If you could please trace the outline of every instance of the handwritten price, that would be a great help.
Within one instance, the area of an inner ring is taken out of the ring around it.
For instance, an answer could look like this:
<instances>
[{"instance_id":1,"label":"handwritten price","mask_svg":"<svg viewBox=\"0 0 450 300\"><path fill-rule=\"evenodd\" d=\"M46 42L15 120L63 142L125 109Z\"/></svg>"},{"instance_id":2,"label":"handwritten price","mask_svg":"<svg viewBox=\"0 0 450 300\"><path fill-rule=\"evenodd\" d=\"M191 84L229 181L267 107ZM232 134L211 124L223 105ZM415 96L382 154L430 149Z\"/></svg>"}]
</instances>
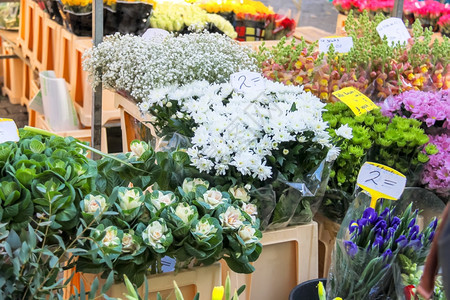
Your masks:
<instances>
[{"instance_id":1,"label":"handwritten price","mask_svg":"<svg viewBox=\"0 0 450 300\"><path fill-rule=\"evenodd\" d=\"M247 71L242 71L232 74L230 77L231 83L235 91L244 93L251 92L259 92L265 90L265 83L260 73Z\"/></svg>"}]
</instances>

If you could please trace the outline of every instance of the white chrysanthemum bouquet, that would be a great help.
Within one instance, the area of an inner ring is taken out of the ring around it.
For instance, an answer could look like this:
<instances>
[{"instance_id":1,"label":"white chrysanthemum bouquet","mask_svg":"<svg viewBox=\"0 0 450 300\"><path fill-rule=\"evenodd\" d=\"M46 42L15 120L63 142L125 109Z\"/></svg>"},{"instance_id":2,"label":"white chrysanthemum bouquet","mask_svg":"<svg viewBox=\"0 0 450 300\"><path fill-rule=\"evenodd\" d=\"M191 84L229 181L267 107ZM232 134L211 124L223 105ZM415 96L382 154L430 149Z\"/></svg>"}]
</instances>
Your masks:
<instances>
[{"instance_id":1,"label":"white chrysanthemum bouquet","mask_svg":"<svg viewBox=\"0 0 450 300\"><path fill-rule=\"evenodd\" d=\"M230 182L253 183L255 193L270 203L264 203L265 210L270 205L277 215L276 219L266 220L266 224L275 221L283 224L292 223L293 214L304 196L316 196L324 191L328 177L329 165L339 156L338 140L332 139L327 130L328 124L322 118L324 104L309 92L304 92L301 87L287 86L264 79L266 89L262 92L236 93L230 83L212 84L205 81L198 81L181 86L171 86L153 90L149 95L149 99L139 104L141 112L150 112L154 117L154 123L163 135L176 133L189 137L191 145L187 151L193 165L201 172L228 179ZM300 215L296 223L309 222L312 216L310 204L305 202L299 209ZM337 139L351 138L351 128L341 128L336 133L343 133Z\"/></svg>"}]
</instances>

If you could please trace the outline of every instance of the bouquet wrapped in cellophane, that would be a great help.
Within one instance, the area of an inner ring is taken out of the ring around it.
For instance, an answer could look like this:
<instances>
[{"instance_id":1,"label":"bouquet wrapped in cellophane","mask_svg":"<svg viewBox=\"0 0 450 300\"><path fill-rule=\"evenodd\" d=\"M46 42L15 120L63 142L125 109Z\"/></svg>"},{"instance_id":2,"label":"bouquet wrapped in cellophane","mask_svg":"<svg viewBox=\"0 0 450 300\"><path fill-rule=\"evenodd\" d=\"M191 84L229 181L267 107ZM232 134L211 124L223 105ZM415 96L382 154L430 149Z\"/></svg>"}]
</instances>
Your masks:
<instances>
[{"instance_id":1,"label":"bouquet wrapped in cellophane","mask_svg":"<svg viewBox=\"0 0 450 300\"><path fill-rule=\"evenodd\" d=\"M424 263L430 249L438 221L435 217L443 211L443 203L430 192L423 189L413 188L405 191L401 199L397 202L385 200L378 202L375 208L369 207L370 197L364 192L358 193L343 222L337 237L327 284L327 293L330 299L337 297L344 299L406 299L410 299L411 295L421 276L421 267ZM445 299L438 283L434 299Z\"/></svg>"}]
</instances>

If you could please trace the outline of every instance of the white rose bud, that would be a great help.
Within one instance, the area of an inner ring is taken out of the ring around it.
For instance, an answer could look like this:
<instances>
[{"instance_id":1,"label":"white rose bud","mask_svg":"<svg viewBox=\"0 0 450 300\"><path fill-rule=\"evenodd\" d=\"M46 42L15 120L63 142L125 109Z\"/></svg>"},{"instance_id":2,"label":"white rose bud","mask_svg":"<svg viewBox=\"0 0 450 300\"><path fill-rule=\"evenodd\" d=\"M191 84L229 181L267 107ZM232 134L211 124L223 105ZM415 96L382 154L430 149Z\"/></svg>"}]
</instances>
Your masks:
<instances>
[{"instance_id":1,"label":"white rose bud","mask_svg":"<svg viewBox=\"0 0 450 300\"><path fill-rule=\"evenodd\" d=\"M242 210L250 216L256 216L258 214L257 210L257 206L253 204L249 203L250 204L243 203L242 206Z\"/></svg>"},{"instance_id":2,"label":"white rose bud","mask_svg":"<svg viewBox=\"0 0 450 300\"><path fill-rule=\"evenodd\" d=\"M234 207L230 206L226 211L226 212L219 215L219 218L221 222L222 227L225 228L237 229L241 226L243 225L243 217L240 210Z\"/></svg>"},{"instance_id":3,"label":"white rose bud","mask_svg":"<svg viewBox=\"0 0 450 300\"><path fill-rule=\"evenodd\" d=\"M241 187L233 186L235 187L230 187L228 191L235 199L245 202L247 202L250 200L250 196L246 190L245 188Z\"/></svg>"},{"instance_id":4,"label":"white rose bud","mask_svg":"<svg viewBox=\"0 0 450 300\"><path fill-rule=\"evenodd\" d=\"M100 195L95 196L90 194L84 200L84 212L89 214L93 214L99 210L102 212L106 209L106 198Z\"/></svg>"},{"instance_id":5,"label":"white rose bud","mask_svg":"<svg viewBox=\"0 0 450 300\"><path fill-rule=\"evenodd\" d=\"M207 192L203 194L203 198L204 202L208 203L211 207L215 208L225 201L224 200L220 191L214 190L208 190Z\"/></svg>"},{"instance_id":6,"label":"white rose bud","mask_svg":"<svg viewBox=\"0 0 450 300\"><path fill-rule=\"evenodd\" d=\"M122 242L122 252L127 253L133 252L135 250L136 246L133 241L133 235L128 233L124 233L123 235Z\"/></svg>"}]
</instances>

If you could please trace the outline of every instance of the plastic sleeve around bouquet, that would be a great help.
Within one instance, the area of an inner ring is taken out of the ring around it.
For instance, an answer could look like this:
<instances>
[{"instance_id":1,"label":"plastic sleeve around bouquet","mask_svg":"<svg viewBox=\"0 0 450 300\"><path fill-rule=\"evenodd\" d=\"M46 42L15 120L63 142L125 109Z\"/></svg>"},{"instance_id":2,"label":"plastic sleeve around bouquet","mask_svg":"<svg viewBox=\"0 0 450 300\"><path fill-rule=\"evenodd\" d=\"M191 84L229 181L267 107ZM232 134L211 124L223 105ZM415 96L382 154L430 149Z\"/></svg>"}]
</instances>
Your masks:
<instances>
[{"instance_id":1,"label":"plastic sleeve around bouquet","mask_svg":"<svg viewBox=\"0 0 450 300\"><path fill-rule=\"evenodd\" d=\"M261 222L261 228L269 230L283 228L289 225L297 225L311 222L314 215L320 206L328 182L331 164L323 160L320 164L304 176L304 181L300 182L288 182L278 178L269 186L258 189L253 195L257 200L258 211Z\"/></svg>"},{"instance_id":2,"label":"plastic sleeve around bouquet","mask_svg":"<svg viewBox=\"0 0 450 300\"><path fill-rule=\"evenodd\" d=\"M356 195L341 225L332 257L332 262L327 283L327 293L330 298L337 297L345 297L345 299L403 299L409 283L404 281L405 277L409 279L411 274L415 274L417 267L423 265L428 252L430 242L434 233L429 234L434 222L430 222L443 211L444 205L434 194L427 190L420 188L406 188L398 201L384 200L378 204L382 207L389 207L389 210L374 216L367 211L371 201L370 195L358 189ZM376 239L371 232L383 223L387 215L390 230L395 229L391 235L392 241L388 238L380 244L375 245ZM353 228L357 231L357 235L362 235L365 248L357 246L360 241L350 238L350 224L355 224ZM413 227L417 227L416 232L420 246L412 243L414 239L410 234ZM407 218L398 219L398 227L393 227L392 222L396 218L408 211ZM372 230L368 231L364 228L366 222L374 224ZM414 272L408 274L407 270L414 267ZM396 236L409 231L408 235ZM403 240L407 241L411 240L402 246ZM379 247L389 247L380 251ZM402 228L400 232L396 233L397 228Z\"/></svg>"},{"instance_id":3,"label":"plastic sleeve around bouquet","mask_svg":"<svg viewBox=\"0 0 450 300\"><path fill-rule=\"evenodd\" d=\"M394 299L391 297L387 297L387 291L391 291L390 295L395 294L395 283L390 280L394 271L392 265L394 260L392 256L385 259L374 253L358 247L354 247L341 239L337 239L332 257L332 261L327 282L327 295L329 299L340 297L351 300L364 299Z\"/></svg>"}]
</instances>

